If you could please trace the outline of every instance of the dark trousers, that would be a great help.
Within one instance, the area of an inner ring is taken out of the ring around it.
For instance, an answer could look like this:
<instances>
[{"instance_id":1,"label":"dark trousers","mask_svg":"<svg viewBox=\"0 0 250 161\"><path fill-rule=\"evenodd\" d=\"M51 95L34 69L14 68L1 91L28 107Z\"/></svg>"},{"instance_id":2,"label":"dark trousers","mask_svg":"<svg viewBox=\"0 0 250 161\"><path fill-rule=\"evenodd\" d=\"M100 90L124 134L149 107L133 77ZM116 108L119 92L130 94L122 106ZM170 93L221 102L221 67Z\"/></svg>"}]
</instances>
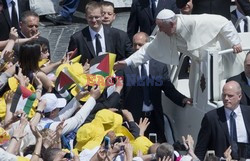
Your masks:
<instances>
[{"instance_id":1,"label":"dark trousers","mask_svg":"<svg viewBox=\"0 0 250 161\"><path fill-rule=\"evenodd\" d=\"M62 9L60 12L60 13L62 16L68 18L66 17L71 17L73 15L77 8L79 4L80 0L65 0L63 4Z\"/></svg>"},{"instance_id":2,"label":"dark trousers","mask_svg":"<svg viewBox=\"0 0 250 161\"><path fill-rule=\"evenodd\" d=\"M148 127L145 132L144 136L149 137L149 133L156 133L157 135L157 142L159 143L166 142L166 139L164 133L164 126L163 115L162 118L159 118L162 116L157 115L154 110L149 112L142 112L142 113L141 117L143 118L147 117L148 118L150 123Z\"/></svg>"}]
</instances>

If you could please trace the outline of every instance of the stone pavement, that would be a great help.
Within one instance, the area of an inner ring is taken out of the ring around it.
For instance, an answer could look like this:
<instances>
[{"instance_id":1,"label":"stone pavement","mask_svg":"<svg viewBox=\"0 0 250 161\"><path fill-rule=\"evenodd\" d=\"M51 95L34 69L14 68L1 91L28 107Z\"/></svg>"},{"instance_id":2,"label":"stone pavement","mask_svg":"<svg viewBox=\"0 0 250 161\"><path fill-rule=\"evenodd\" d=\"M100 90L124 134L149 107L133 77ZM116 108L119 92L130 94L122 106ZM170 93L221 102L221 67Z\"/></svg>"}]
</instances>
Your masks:
<instances>
[{"instance_id":1,"label":"stone pavement","mask_svg":"<svg viewBox=\"0 0 250 161\"><path fill-rule=\"evenodd\" d=\"M80 22L84 22L84 19L77 20L75 23L73 18L73 24L69 25L64 25L54 26L50 23L45 21L45 22L41 20L41 24L42 24L39 29L40 31L41 36L42 36L48 39L50 43L51 57L51 59L53 62L61 59L67 51L69 41L72 34L82 29L88 25ZM114 27L121 29L125 31L126 31L126 28L129 15L129 12L120 12L122 13L117 13L116 17L116 21L113 24ZM78 12L74 15L80 17L84 17L84 13Z\"/></svg>"}]
</instances>

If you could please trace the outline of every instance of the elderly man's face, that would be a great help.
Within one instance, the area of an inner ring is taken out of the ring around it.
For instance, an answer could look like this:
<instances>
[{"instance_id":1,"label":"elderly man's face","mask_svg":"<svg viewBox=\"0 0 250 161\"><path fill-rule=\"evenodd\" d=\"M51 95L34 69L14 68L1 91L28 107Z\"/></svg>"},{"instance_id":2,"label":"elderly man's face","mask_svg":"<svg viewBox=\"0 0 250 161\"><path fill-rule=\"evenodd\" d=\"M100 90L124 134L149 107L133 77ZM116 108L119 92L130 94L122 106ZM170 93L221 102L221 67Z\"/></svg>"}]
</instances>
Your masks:
<instances>
[{"instance_id":1,"label":"elderly man's face","mask_svg":"<svg viewBox=\"0 0 250 161\"><path fill-rule=\"evenodd\" d=\"M97 32L100 30L102 22L102 17L101 8L96 8L92 10L89 9L86 14L86 16L88 24L91 28L92 29Z\"/></svg>"},{"instance_id":2,"label":"elderly man's face","mask_svg":"<svg viewBox=\"0 0 250 161\"><path fill-rule=\"evenodd\" d=\"M133 50L136 51L140 49L147 41L147 39L144 35L140 34L136 34L133 38Z\"/></svg>"},{"instance_id":3,"label":"elderly man's face","mask_svg":"<svg viewBox=\"0 0 250 161\"><path fill-rule=\"evenodd\" d=\"M103 17L102 18L102 23L106 25L112 25L113 21L114 21L116 16L114 12L114 8L111 6L102 6L102 11L103 9L102 14Z\"/></svg>"},{"instance_id":4,"label":"elderly man's face","mask_svg":"<svg viewBox=\"0 0 250 161\"><path fill-rule=\"evenodd\" d=\"M21 22L20 23L21 32L23 33L25 37L29 38L33 36L38 33L39 21L39 17L30 16L26 18L25 21Z\"/></svg>"},{"instance_id":5,"label":"elderly man's face","mask_svg":"<svg viewBox=\"0 0 250 161\"><path fill-rule=\"evenodd\" d=\"M224 107L229 108L227 109L233 110L238 106L241 99L241 92L238 87L239 86L236 82L232 81L227 83L226 83L223 88L222 99L223 99Z\"/></svg>"},{"instance_id":6,"label":"elderly man's face","mask_svg":"<svg viewBox=\"0 0 250 161\"><path fill-rule=\"evenodd\" d=\"M161 32L163 32L169 36L173 36L171 35L175 34L176 30L176 23L170 22L171 23L166 23L161 20L157 19L156 22L157 26L158 25L160 33Z\"/></svg>"}]
</instances>

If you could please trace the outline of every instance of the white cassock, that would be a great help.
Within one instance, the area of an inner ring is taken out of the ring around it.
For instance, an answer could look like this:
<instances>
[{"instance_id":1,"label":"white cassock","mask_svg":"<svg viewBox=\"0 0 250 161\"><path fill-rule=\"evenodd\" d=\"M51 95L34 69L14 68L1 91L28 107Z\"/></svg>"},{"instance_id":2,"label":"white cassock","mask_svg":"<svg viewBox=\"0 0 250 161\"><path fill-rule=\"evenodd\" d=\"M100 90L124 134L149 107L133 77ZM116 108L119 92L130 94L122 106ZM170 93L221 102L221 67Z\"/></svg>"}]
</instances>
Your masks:
<instances>
[{"instance_id":1,"label":"white cassock","mask_svg":"<svg viewBox=\"0 0 250 161\"><path fill-rule=\"evenodd\" d=\"M196 61L200 62L203 58L204 54L206 50L212 50L217 51L221 50L230 48L234 45L238 45L241 41L235 28L232 23L222 16L216 15L207 14L195 15L185 15L177 14L177 21L176 34L169 37L168 35L162 32L158 32L154 40L148 43L147 43L131 56L125 60L127 64L136 67L150 59L154 59L160 62L167 64L178 65L179 63L179 58L178 51L182 53L186 54L192 58L192 61ZM198 68L193 65L191 65L190 75L189 80L191 95L193 94L193 84L197 83L198 79L194 80L196 74L199 74L199 72L194 72ZM221 46L225 47L222 49Z\"/></svg>"}]
</instances>

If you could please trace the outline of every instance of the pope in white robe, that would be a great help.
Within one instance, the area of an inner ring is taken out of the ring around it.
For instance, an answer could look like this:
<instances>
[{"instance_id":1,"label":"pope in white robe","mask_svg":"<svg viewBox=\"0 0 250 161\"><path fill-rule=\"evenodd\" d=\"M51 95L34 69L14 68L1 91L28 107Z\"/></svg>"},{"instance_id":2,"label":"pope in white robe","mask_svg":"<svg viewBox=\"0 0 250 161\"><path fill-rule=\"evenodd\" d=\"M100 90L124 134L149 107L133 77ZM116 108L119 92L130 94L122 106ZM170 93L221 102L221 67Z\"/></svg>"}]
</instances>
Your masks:
<instances>
[{"instance_id":1,"label":"pope in white robe","mask_svg":"<svg viewBox=\"0 0 250 161\"><path fill-rule=\"evenodd\" d=\"M200 62L203 58L205 51L211 49L215 51L222 50L221 45L227 48L232 47L235 53L238 53L242 51L241 45L241 41L235 28L232 23L222 16L216 15L207 14L195 15L188 15L176 14L171 11L172 10L164 9L156 16L156 23L159 27L159 31L156 36L154 40L146 44L142 47L136 52L128 58L123 61L116 62L114 68L116 69L120 69L130 65L136 67L142 64L150 59L154 59L163 63L167 64L178 65L179 59L178 51L182 53L186 54L191 57L192 61L196 61ZM199 76L194 76L200 73L195 68L194 62L191 65L189 81L191 95L192 95L193 85L195 83L197 83Z\"/></svg>"}]
</instances>

